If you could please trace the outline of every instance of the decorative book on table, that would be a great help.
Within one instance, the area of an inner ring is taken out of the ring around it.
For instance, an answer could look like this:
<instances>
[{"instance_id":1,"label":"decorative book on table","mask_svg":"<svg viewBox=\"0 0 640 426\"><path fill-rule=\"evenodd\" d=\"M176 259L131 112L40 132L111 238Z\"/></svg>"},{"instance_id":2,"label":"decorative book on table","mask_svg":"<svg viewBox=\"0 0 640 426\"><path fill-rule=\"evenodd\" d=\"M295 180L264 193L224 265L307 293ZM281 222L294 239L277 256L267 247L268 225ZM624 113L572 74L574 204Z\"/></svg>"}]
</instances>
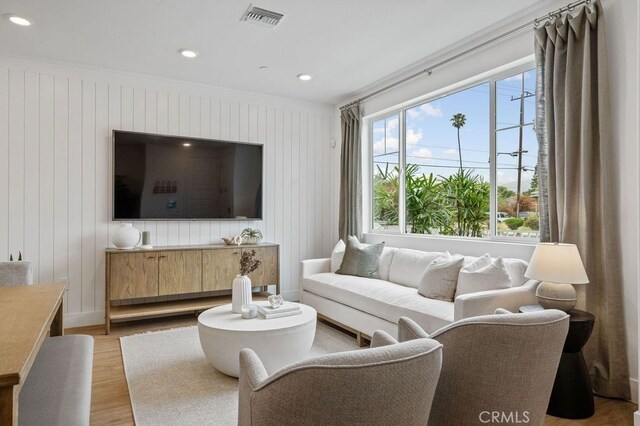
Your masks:
<instances>
[{"instance_id":1,"label":"decorative book on table","mask_svg":"<svg viewBox=\"0 0 640 426\"><path fill-rule=\"evenodd\" d=\"M257 303L258 315L261 318L268 319L279 318L294 315L301 314L302 310L297 305L287 302L277 308L273 308L268 302L261 302Z\"/></svg>"}]
</instances>

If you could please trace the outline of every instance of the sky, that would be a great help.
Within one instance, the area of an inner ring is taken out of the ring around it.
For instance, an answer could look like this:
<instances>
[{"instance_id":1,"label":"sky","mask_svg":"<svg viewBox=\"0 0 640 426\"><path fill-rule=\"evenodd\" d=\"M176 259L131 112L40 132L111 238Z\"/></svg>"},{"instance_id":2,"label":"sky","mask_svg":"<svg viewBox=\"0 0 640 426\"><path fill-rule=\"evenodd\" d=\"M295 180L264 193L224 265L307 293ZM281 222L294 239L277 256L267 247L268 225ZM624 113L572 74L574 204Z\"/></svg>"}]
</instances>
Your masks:
<instances>
[{"instance_id":1,"label":"sky","mask_svg":"<svg viewBox=\"0 0 640 426\"><path fill-rule=\"evenodd\" d=\"M459 154L457 140L457 130L452 126L451 119L456 112L466 115L466 125L460 129L462 160L465 169L473 169L489 182L490 83L484 83L415 107L406 111L406 127L407 163L418 164L422 173L447 176L457 172L459 164ZM522 80L524 76L525 94L535 93L535 70L531 70L496 82L496 145L498 154L497 165L497 184L516 190L518 157L509 155L518 151L519 129L510 127L520 124L520 102L517 98L522 94ZM374 160L384 168L384 162L398 164L399 119L397 115L373 123ZM523 157L522 191L528 190L537 160L537 143L532 124L535 116L535 97L527 96L524 103L524 123L528 124L523 131Z\"/></svg>"}]
</instances>

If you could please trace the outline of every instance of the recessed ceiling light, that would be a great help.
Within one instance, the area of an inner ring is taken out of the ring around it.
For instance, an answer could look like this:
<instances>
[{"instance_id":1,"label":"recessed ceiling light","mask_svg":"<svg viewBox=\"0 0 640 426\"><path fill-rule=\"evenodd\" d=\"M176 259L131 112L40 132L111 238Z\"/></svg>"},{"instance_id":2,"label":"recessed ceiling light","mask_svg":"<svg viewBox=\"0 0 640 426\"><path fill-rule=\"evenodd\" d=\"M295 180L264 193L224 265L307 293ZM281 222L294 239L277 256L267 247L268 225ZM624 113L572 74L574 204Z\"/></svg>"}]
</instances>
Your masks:
<instances>
[{"instance_id":1,"label":"recessed ceiling light","mask_svg":"<svg viewBox=\"0 0 640 426\"><path fill-rule=\"evenodd\" d=\"M32 22L25 18L12 14L5 14L4 17L14 24L22 26L30 26Z\"/></svg>"},{"instance_id":2,"label":"recessed ceiling light","mask_svg":"<svg viewBox=\"0 0 640 426\"><path fill-rule=\"evenodd\" d=\"M188 147L192 146L191 145L191 143L183 143L183 146Z\"/></svg>"},{"instance_id":3,"label":"recessed ceiling light","mask_svg":"<svg viewBox=\"0 0 640 426\"><path fill-rule=\"evenodd\" d=\"M298 74L297 76L299 80L304 81L308 81L312 79L311 75L305 74Z\"/></svg>"},{"instance_id":4,"label":"recessed ceiling light","mask_svg":"<svg viewBox=\"0 0 640 426\"><path fill-rule=\"evenodd\" d=\"M187 58L194 58L198 56L199 54L198 52L192 49L188 49L184 48L179 50L179 53L183 56Z\"/></svg>"}]
</instances>

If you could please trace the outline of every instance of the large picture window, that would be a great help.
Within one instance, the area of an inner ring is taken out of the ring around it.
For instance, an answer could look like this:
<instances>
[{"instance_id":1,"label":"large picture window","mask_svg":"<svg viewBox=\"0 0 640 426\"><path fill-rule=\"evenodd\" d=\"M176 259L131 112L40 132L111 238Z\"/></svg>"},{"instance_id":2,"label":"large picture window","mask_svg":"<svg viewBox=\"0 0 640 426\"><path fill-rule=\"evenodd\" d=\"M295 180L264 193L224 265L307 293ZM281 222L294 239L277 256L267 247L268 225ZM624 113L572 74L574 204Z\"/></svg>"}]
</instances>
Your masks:
<instances>
[{"instance_id":1,"label":"large picture window","mask_svg":"<svg viewBox=\"0 0 640 426\"><path fill-rule=\"evenodd\" d=\"M372 167L371 196L372 229L390 232L484 238L538 238L537 189L537 143L534 130L535 104L535 70L501 76L371 120Z\"/></svg>"}]
</instances>

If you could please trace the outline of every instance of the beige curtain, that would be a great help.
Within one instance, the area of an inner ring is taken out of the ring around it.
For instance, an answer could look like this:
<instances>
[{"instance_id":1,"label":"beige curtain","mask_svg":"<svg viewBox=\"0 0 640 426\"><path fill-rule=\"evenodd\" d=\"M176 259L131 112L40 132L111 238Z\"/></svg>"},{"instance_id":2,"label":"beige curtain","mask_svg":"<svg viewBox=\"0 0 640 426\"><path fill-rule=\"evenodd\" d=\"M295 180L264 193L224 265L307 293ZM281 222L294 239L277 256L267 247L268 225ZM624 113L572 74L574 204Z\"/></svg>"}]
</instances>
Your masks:
<instances>
[{"instance_id":1,"label":"beige curtain","mask_svg":"<svg viewBox=\"0 0 640 426\"><path fill-rule=\"evenodd\" d=\"M362 150L360 132L360 109L358 104L341 110L341 126L342 132L340 196L339 213L339 236L346 242L349 235L355 236L361 240L362 235Z\"/></svg>"},{"instance_id":2,"label":"beige curtain","mask_svg":"<svg viewBox=\"0 0 640 426\"><path fill-rule=\"evenodd\" d=\"M579 300L577 308L593 313L596 318L594 331L584 351L596 393L606 396L630 399L630 392L623 312L620 246L616 216L616 184L614 180L613 145L617 142L612 140L605 34L603 10L598 1L535 30L535 45L538 77L536 130L539 144L539 204L541 215L541 240L546 241L574 243L578 246L590 281L589 285L577 286Z\"/></svg>"}]
</instances>

